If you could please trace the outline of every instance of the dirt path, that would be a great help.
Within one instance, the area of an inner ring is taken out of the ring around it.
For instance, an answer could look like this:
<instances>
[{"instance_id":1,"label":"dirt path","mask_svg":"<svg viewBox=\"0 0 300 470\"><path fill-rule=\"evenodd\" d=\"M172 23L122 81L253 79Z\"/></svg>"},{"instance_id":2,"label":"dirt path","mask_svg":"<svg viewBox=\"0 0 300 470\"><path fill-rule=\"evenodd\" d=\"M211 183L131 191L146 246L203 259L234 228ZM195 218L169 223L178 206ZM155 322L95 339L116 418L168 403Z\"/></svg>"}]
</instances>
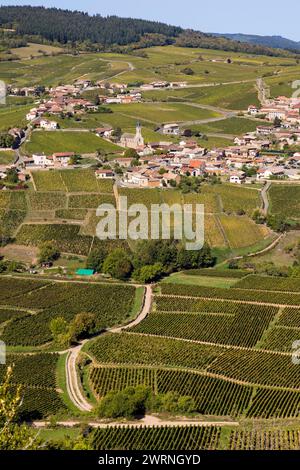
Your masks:
<instances>
[{"instance_id":1,"label":"dirt path","mask_svg":"<svg viewBox=\"0 0 300 470\"><path fill-rule=\"evenodd\" d=\"M264 215L266 215L268 214L269 206L268 191L271 185L271 183L269 180L264 186L261 192L261 196L263 201L263 209Z\"/></svg>"},{"instance_id":2,"label":"dirt path","mask_svg":"<svg viewBox=\"0 0 300 470\"><path fill-rule=\"evenodd\" d=\"M239 426L239 423L236 421L202 421L198 420L184 419L185 418L171 420L163 419L163 420L155 416L151 415L147 415L142 419L137 421L119 422L115 421L102 423L93 421L87 424L92 427L103 429L111 427L126 427L129 425L132 427L153 427L151 426L159 427L166 426L171 427L175 427L194 426L216 426L220 427L225 426ZM60 426L69 427L73 427L82 423L79 421L74 420L70 421L61 421L57 423ZM50 423L46 421L37 421L33 422L34 427L40 428L47 427Z\"/></svg>"},{"instance_id":3,"label":"dirt path","mask_svg":"<svg viewBox=\"0 0 300 470\"><path fill-rule=\"evenodd\" d=\"M86 399L82 391L76 368L77 360L82 348L89 340L83 340L78 346L71 348L68 352L65 369L66 375L67 392L72 402L80 411L87 412L92 411L92 406ZM152 299L152 287L147 285L144 297L142 309L136 319L126 325L106 330L113 333L120 333L123 329L127 329L137 325L145 318L150 311Z\"/></svg>"}]
</instances>

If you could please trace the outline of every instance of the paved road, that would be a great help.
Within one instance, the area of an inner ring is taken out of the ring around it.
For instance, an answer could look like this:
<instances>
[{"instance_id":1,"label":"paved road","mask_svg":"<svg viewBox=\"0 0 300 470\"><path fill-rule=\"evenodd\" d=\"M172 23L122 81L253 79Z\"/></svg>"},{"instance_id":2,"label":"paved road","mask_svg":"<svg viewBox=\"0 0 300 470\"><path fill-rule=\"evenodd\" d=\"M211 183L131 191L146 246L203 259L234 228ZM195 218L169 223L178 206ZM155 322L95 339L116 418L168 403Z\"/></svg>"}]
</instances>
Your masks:
<instances>
[{"instance_id":1,"label":"paved road","mask_svg":"<svg viewBox=\"0 0 300 470\"><path fill-rule=\"evenodd\" d=\"M88 412L92 410L92 406L86 399L81 389L81 386L78 377L76 366L78 357L82 348L89 340L83 340L78 346L71 348L68 352L66 363L66 374L67 392L74 405L81 411ZM136 319L124 326L109 329L108 331L114 333L120 333L123 329L127 329L137 325L145 318L150 311L151 306L152 294L151 286L147 285L142 309Z\"/></svg>"}]
</instances>

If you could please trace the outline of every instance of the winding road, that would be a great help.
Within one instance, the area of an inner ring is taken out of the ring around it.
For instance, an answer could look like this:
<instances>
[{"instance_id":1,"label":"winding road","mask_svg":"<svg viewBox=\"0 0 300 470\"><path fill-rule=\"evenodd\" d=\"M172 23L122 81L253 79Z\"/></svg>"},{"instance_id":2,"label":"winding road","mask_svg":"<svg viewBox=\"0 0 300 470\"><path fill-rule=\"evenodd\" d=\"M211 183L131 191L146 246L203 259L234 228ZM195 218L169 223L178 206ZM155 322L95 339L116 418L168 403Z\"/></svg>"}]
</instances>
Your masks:
<instances>
[{"instance_id":1,"label":"winding road","mask_svg":"<svg viewBox=\"0 0 300 470\"><path fill-rule=\"evenodd\" d=\"M68 350L65 369L66 373L66 380L67 390L69 397L75 406L82 412L90 412L92 408L91 404L88 402L83 393L77 372L76 364L77 364L78 357L83 347L89 340L88 339L81 342L79 345ZM152 290L151 286L147 286L146 285L142 308L137 318L126 325L109 329L106 331L114 333L120 333L124 330L138 325L143 320L144 320L150 311L152 299Z\"/></svg>"}]
</instances>

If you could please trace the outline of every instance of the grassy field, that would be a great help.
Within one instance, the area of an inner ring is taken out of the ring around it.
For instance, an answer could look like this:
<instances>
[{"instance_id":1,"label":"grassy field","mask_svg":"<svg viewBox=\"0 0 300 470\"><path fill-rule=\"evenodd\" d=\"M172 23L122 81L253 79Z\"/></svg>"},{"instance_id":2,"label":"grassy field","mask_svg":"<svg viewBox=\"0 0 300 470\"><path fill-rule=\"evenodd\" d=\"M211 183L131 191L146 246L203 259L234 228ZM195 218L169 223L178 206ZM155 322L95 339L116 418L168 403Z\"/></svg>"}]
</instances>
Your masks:
<instances>
[{"instance_id":1,"label":"grassy field","mask_svg":"<svg viewBox=\"0 0 300 470\"><path fill-rule=\"evenodd\" d=\"M11 49L12 54L16 55L17 57L21 59L32 58L45 55L57 54L63 52L62 48L49 45L32 43L28 43L28 45L24 47L15 48Z\"/></svg>"},{"instance_id":2,"label":"grassy field","mask_svg":"<svg viewBox=\"0 0 300 470\"><path fill-rule=\"evenodd\" d=\"M225 85L219 84L216 86L209 86L194 88L186 88L175 90L151 91L146 91L143 95L146 99L156 101L175 101L192 102L202 104L217 106L224 109L241 110L247 109L250 104L254 104L259 105L257 94L255 87L255 82L248 82L250 83L229 84Z\"/></svg>"},{"instance_id":3,"label":"grassy field","mask_svg":"<svg viewBox=\"0 0 300 470\"><path fill-rule=\"evenodd\" d=\"M60 83L71 83L75 80L83 77L97 80L106 79L112 75L127 69L128 65L124 61L121 55L119 57L118 62L111 65L99 54L86 54L75 56L65 54L52 57L40 57L30 60L22 60L10 62L0 62L0 74L3 80L21 86L31 86L35 84L52 85L57 85Z\"/></svg>"},{"instance_id":4,"label":"grassy field","mask_svg":"<svg viewBox=\"0 0 300 470\"><path fill-rule=\"evenodd\" d=\"M177 284L194 285L202 286L206 287L210 287L229 288L235 284L238 280L230 278L230 273L228 278L205 276L206 275L201 276L189 275L185 273L176 273L170 276L171 277L166 278L164 282Z\"/></svg>"},{"instance_id":5,"label":"grassy field","mask_svg":"<svg viewBox=\"0 0 300 470\"><path fill-rule=\"evenodd\" d=\"M177 122L207 119L221 116L218 113L180 103L135 103L137 104L125 105L115 105L111 108L120 114L124 114L125 116L129 116L136 119L143 119L158 124L168 122Z\"/></svg>"},{"instance_id":6,"label":"grassy field","mask_svg":"<svg viewBox=\"0 0 300 470\"><path fill-rule=\"evenodd\" d=\"M251 132L255 131L257 126L262 125L262 121L252 119L233 117L234 118L224 119L224 120L196 126L192 126L192 129L206 134L213 133L227 134L236 136L241 135L247 132ZM265 121L263 124L265 125Z\"/></svg>"},{"instance_id":7,"label":"grassy field","mask_svg":"<svg viewBox=\"0 0 300 470\"><path fill-rule=\"evenodd\" d=\"M9 150L7 151L0 151L0 165L6 165L14 163L15 158L15 154L14 151L9 151Z\"/></svg>"},{"instance_id":8,"label":"grassy field","mask_svg":"<svg viewBox=\"0 0 300 470\"><path fill-rule=\"evenodd\" d=\"M29 139L26 143L23 148L24 153L32 154L36 153L38 154L42 153L49 155L56 152L74 152L77 154L85 154L94 153L98 150L102 150L109 153L114 152L121 152L122 148L107 141L99 137L92 133L86 132L60 132L34 131Z\"/></svg>"},{"instance_id":9,"label":"grassy field","mask_svg":"<svg viewBox=\"0 0 300 470\"><path fill-rule=\"evenodd\" d=\"M33 105L11 105L0 105L0 131L6 131L14 127L23 127L26 123L26 115L29 110Z\"/></svg>"}]
</instances>

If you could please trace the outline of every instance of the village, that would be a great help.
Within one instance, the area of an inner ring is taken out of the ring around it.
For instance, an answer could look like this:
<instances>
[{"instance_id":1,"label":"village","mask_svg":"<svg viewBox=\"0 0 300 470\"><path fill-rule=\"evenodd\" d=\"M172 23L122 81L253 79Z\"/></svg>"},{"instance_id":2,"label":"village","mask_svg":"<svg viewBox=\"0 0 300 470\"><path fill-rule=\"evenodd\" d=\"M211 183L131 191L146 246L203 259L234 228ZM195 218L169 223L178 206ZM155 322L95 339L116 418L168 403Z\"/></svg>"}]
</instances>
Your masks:
<instances>
[{"instance_id":1,"label":"village","mask_svg":"<svg viewBox=\"0 0 300 470\"><path fill-rule=\"evenodd\" d=\"M123 133L116 139L114 126L105 126L89 130L95 135L118 145L121 150L107 160L98 156L94 161L96 178L116 178L120 185L145 188L176 187L183 176L204 177L214 176L234 184L240 184L273 179L300 180L300 152L292 150L300 144L300 98L289 98L281 96L259 106L251 105L243 112L244 117L260 119L261 123L254 132L249 132L234 139L233 145L209 149L204 146L206 140L201 140L201 144L189 129L185 129L177 122L166 123L157 128L157 142L146 142L141 124L137 122L135 134ZM2 165L0 169L0 179L5 180L8 171L15 170L20 182L25 182L31 169L72 168L80 164L79 155L71 151L58 152L48 155L37 153L20 157L18 149L32 131L38 129L55 132L59 130L58 116L79 117L88 113L97 112L103 104L129 104L143 101L143 91L152 89L183 88L187 87L187 82L155 82L130 89L127 84L100 82L94 83L89 80L78 80L73 84L60 85L52 88L38 87L29 87L23 88L9 87L8 91L9 95L32 96L36 99L35 104L26 115L27 127L18 129L14 128L9 130L9 134L13 136L16 161L10 165ZM96 102L82 97L84 90L98 90Z\"/></svg>"}]
</instances>

